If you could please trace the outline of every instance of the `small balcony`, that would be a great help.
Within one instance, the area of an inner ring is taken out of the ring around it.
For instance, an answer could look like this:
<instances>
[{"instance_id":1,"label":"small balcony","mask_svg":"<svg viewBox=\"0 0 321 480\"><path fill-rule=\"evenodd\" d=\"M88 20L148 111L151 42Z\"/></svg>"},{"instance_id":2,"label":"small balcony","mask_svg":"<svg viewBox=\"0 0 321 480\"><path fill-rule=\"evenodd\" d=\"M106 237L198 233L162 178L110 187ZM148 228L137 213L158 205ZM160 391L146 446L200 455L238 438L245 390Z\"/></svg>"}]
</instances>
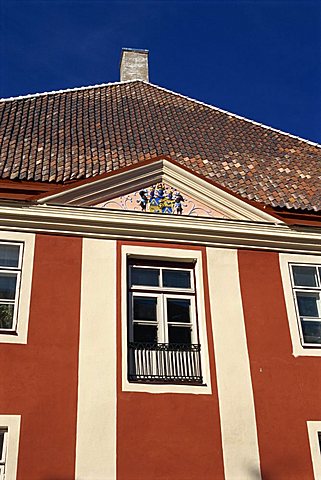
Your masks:
<instances>
[{"instance_id":1,"label":"small balcony","mask_svg":"<svg viewBox=\"0 0 321 480\"><path fill-rule=\"evenodd\" d=\"M153 343L144 343L130 342L128 345L128 378L130 382L167 384L165 383L178 384L192 384L199 385L203 383L201 368L201 359L200 352L201 348L199 344L175 344Z\"/></svg>"}]
</instances>

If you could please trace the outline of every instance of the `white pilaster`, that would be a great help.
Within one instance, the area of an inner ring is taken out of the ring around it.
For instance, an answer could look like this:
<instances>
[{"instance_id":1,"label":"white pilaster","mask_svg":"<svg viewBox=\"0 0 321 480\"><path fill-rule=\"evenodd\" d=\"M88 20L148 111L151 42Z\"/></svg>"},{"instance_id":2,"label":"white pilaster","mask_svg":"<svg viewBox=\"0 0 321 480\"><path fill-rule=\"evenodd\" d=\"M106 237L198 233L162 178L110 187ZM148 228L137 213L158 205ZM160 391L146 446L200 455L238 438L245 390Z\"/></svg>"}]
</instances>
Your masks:
<instances>
[{"instance_id":1,"label":"white pilaster","mask_svg":"<svg viewBox=\"0 0 321 480\"><path fill-rule=\"evenodd\" d=\"M89 239L83 239L81 296L78 400L77 417L76 468L76 480L116 480L116 328L116 241Z\"/></svg>"},{"instance_id":2,"label":"white pilaster","mask_svg":"<svg viewBox=\"0 0 321 480\"><path fill-rule=\"evenodd\" d=\"M222 441L225 475L225 480L261 479L255 411L245 327L240 288L237 255L238 250L207 248L209 285L217 380L222 437Z\"/></svg>"}]
</instances>

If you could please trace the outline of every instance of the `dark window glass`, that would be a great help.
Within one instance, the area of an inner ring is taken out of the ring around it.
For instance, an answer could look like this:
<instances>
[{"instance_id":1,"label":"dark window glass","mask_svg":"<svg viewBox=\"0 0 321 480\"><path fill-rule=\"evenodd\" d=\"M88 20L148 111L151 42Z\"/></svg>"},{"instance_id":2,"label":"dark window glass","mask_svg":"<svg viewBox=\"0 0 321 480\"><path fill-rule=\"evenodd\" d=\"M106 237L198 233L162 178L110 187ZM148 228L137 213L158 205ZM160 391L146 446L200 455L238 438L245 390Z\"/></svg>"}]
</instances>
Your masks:
<instances>
[{"instance_id":1,"label":"dark window glass","mask_svg":"<svg viewBox=\"0 0 321 480\"><path fill-rule=\"evenodd\" d=\"M321 344L321 323L319 322L315 322L303 321L302 323L301 321L304 340L307 343L317 344Z\"/></svg>"},{"instance_id":2,"label":"dark window glass","mask_svg":"<svg viewBox=\"0 0 321 480\"><path fill-rule=\"evenodd\" d=\"M2 304L0 304L0 329L11 329L13 324L14 305Z\"/></svg>"},{"instance_id":3,"label":"dark window glass","mask_svg":"<svg viewBox=\"0 0 321 480\"><path fill-rule=\"evenodd\" d=\"M157 321L157 297L145 297L133 296L134 312L134 320Z\"/></svg>"},{"instance_id":4,"label":"dark window glass","mask_svg":"<svg viewBox=\"0 0 321 480\"><path fill-rule=\"evenodd\" d=\"M312 294L297 292L297 296L299 311L300 316L305 317L317 317L319 316L318 311L317 302L319 299L319 294Z\"/></svg>"},{"instance_id":5,"label":"dark window glass","mask_svg":"<svg viewBox=\"0 0 321 480\"><path fill-rule=\"evenodd\" d=\"M2 458L4 452L3 451L4 441L4 437L5 433L0 431L0 458Z\"/></svg>"},{"instance_id":6,"label":"dark window glass","mask_svg":"<svg viewBox=\"0 0 321 480\"><path fill-rule=\"evenodd\" d=\"M17 268L19 264L19 253L20 247L16 245L4 244L0 244L0 267L15 267Z\"/></svg>"},{"instance_id":7,"label":"dark window glass","mask_svg":"<svg viewBox=\"0 0 321 480\"><path fill-rule=\"evenodd\" d=\"M318 439L320 454L321 452L321 432L318 432Z\"/></svg>"},{"instance_id":8,"label":"dark window glass","mask_svg":"<svg viewBox=\"0 0 321 480\"><path fill-rule=\"evenodd\" d=\"M171 270L163 270L163 286L166 287L187 288L191 288L191 272L189 271Z\"/></svg>"},{"instance_id":9,"label":"dark window glass","mask_svg":"<svg viewBox=\"0 0 321 480\"><path fill-rule=\"evenodd\" d=\"M134 324L134 342L151 343L157 343L157 326L150 325Z\"/></svg>"},{"instance_id":10,"label":"dark window glass","mask_svg":"<svg viewBox=\"0 0 321 480\"><path fill-rule=\"evenodd\" d=\"M159 286L159 277L160 273L159 269L141 268L136 267L132 267L131 270L131 285L146 286Z\"/></svg>"},{"instance_id":11,"label":"dark window glass","mask_svg":"<svg viewBox=\"0 0 321 480\"><path fill-rule=\"evenodd\" d=\"M184 323L190 323L190 303L191 303L190 299L179 299L167 298L167 306L168 322L171 323L181 322Z\"/></svg>"},{"instance_id":12,"label":"dark window glass","mask_svg":"<svg viewBox=\"0 0 321 480\"><path fill-rule=\"evenodd\" d=\"M297 286L317 287L317 278L316 267L310 266L293 266L292 269L293 273L294 283Z\"/></svg>"},{"instance_id":13,"label":"dark window glass","mask_svg":"<svg viewBox=\"0 0 321 480\"><path fill-rule=\"evenodd\" d=\"M12 274L0 273L0 299L13 300L15 299L16 284L16 280L17 280L16 274Z\"/></svg>"},{"instance_id":14,"label":"dark window glass","mask_svg":"<svg viewBox=\"0 0 321 480\"><path fill-rule=\"evenodd\" d=\"M179 344L191 344L191 328L189 327L184 327L168 325L168 329L169 343L172 344L176 343Z\"/></svg>"}]
</instances>

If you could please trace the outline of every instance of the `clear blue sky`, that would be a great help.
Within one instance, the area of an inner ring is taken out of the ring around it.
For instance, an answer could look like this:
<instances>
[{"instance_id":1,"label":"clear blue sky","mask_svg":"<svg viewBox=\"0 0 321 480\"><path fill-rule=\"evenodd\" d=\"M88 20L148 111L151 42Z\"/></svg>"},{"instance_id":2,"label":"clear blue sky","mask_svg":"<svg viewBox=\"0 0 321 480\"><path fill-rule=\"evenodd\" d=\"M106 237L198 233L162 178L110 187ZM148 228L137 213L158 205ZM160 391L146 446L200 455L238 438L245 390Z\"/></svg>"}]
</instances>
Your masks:
<instances>
[{"instance_id":1,"label":"clear blue sky","mask_svg":"<svg viewBox=\"0 0 321 480\"><path fill-rule=\"evenodd\" d=\"M0 98L73 87L118 81L120 52L122 47L150 49L150 82L277 128L321 143L321 1L297 0L269 0L168 1L50 0L0 0Z\"/></svg>"}]
</instances>

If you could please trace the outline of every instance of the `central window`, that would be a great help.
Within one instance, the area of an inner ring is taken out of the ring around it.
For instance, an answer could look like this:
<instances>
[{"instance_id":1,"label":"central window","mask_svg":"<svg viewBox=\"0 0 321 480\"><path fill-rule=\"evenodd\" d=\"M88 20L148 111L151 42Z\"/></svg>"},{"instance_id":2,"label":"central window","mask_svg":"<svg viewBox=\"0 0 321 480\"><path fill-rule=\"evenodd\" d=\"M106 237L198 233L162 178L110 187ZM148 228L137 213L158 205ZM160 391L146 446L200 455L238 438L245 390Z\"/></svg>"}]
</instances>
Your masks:
<instances>
[{"instance_id":1,"label":"central window","mask_svg":"<svg viewBox=\"0 0 321 480\"><path fill-rule=\"evenodd\" d=\"M200 356L200 349L196 309L196 300L194 264L176 264L165 262L153 262L134 260L130 260L128 264L129 293L128 350L128 380L134 382L177 383L202 383Z\"/></svg>"}]
</instances>

